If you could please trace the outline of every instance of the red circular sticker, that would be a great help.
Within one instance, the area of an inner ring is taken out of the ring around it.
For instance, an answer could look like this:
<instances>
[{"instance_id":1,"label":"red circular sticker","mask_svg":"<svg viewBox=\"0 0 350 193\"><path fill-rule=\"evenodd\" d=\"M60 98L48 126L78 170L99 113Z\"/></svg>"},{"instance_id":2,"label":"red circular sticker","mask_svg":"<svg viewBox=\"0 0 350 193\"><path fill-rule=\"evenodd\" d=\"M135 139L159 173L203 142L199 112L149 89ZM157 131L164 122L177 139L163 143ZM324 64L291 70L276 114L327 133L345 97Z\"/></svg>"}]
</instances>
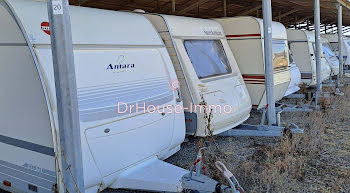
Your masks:
<instances>
[{"instance_id":1,"label":"red circular sticker","mask_svg":"<svg viewBox=\"0 0 350 193\"><path fill-rule=\"evenodd\" d=\"M50 31L49 22L42 22L41 24L41 28L46 34L50 35Z\"/></svg>"}]
</instances>

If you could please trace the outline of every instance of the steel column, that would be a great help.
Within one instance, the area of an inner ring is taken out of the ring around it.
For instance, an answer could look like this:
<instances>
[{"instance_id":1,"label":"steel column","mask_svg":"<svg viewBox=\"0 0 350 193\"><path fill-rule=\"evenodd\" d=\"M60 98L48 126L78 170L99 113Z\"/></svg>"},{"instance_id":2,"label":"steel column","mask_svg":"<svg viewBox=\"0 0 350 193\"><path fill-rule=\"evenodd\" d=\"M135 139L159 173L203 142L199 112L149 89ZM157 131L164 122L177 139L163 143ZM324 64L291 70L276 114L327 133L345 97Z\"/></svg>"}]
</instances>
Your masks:
<instances>
[{"instance_id":1,"label":"steel column","mask_svg":"<svg viewBox=\"0 0 350 193\"><path fill-rule=\"evenodd\" d=\"M342 41L343 43L342 36L342 5L338 4L337 6L338 12L338 28L338 47L339 65L338 83L338 86L343 75L343 54Z\"/></svg>"},{"instance_id":2,"label":"steel column","mask_svg":"<svg viewBox=\"0 0 350 193\"><path fill-rule=\"evenodd\" d=\"M318 98L322 92L322 88L321 71L321 47L320 28L320 0L314 0L314 15L315 33L315 45L316 51L315 49L316 55L316 71L317 85L317 89L316 98Z\"/></svg>"},{"instance_id":3,"label":"steel column","mask_svg":"<svg viewBox=\"0 0 350 193\"><path fill-rule=\"evenodd\" d=\"M47 5L50 25L52 54L55 79L58 117L59 129L60 147L60 169L62 174L64 186L68 190L60 190L60 192L75 192L84 193L84 186L83 169L81 145L80 126L78 108L76 83L75 72L72 43L71 26L70 21L68 0L48 0Z\"/></svg>"},{"instance_id":4,"label":"steel column","mask_svg":"<svg viewBox=\"0 0 350 193\"><path fill-rule=\"evenodd\" d=\"M268 106L267 116L268 118L268 125L272 125L276 124L275 100L274 93L274 82L273 71L272 50L272 29L271 25L272 21L272 17L271 0L264 0L262 1L263 5L263 14L264 36L264 50L265 70L266 92L266 98Z\"/></svg>"}]
</instances>

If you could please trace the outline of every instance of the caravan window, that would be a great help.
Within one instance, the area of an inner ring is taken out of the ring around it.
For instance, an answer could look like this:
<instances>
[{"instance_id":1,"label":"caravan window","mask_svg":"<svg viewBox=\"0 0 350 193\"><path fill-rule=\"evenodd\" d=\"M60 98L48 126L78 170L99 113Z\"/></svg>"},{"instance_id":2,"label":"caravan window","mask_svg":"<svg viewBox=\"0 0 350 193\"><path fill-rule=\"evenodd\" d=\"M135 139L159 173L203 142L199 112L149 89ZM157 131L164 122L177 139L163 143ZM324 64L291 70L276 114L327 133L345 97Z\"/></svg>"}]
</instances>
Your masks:
<instances>
[{"instance_id":1,"label":"caravan window","mask_svg":"<svg viewBox=\"0 0 350 193\"><path fill-rule=\"evenodd\" d=\"M229 62L227 58L224 50L220 40L185 40L184 43L187 53L191 61L194 68L199 79L231 73L232 71L230 67Z\"/></svg>"},{"instance_id":2,"label":"caravan window","mask_svg":"<svg viewBox=\"0 0 350 193\"><path fill-rule=\"evenodd\" d=\"M288 48L285 41L281 40L279 41L274 41L272 42L273 60L273 65L275 70L283 69L287 67L288 67L288 57L287 52L288 54Z\"/></svg>"}]
</instances>

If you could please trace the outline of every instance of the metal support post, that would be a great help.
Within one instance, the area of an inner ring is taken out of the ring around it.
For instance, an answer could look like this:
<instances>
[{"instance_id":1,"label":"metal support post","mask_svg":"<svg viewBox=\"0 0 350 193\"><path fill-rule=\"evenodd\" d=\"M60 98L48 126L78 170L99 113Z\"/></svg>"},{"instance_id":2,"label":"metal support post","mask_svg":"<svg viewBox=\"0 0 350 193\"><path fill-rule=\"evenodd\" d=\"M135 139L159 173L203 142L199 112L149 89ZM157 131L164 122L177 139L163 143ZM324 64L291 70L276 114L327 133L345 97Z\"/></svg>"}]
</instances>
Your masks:
<instances>
[{"instance_id":1,"label":"metal support post","mask_svg":"<svg viewBox=\"0 0 350 193\"><path fill-rule=\"evenodd\" d=\"M338 52L339 60L339 69L338 80L338 84L343 75L343 53L342 40L343 42L342 33L342 5L338 4L337 6L338 12L338 48L339 54Z\"/></svg>"},{"instance_id":2,"label":"metal support post","mask_svg":"<svg viewBox=\"0 0 350 193\"><path fill-rule=\"evenodd\" d=\"M71 26L70 21L68 0L48 0L47 5L50 25L52 54L54 70L56 93L59 129L60 147L61 152L59 156L61 165L60 169L63 177L62 181L67 190L60 190L60 192L75 192L84 193L84 184L83 169L81 145L80 126L78 108L76 83L75 72L72 43Z\"/></svg>"},{"instance_id":3,"label":"metal support post","mask_svg":"<svg viewBox=\"0 0 350 193\"><path fill-rule=\"evenodd\" d=\"M268 125L275 125L276 123L275 101L274 94L274 82L273 71L272 50L272 29L271 25L272 21L272 17L271 0L264 0L262 1L263 5L263 14L264 36L264 50L265 70L266 92L266 98L268 106L267 116L268 118Z\"/></svg>"},{"instance_id":4,"label":"metal support post","mask_svg":"<svg viewBox=\"0 0 350 193\"><path fill-rule=\"evenodd\" d=\"M316 106L318 106L318 100L322 92L321 67L321 48L320 29L320 0L314 0L314 14L315 32L315 39L316 57L316 74L317 82L316 101Z\"/></svg>"}]
</instances>

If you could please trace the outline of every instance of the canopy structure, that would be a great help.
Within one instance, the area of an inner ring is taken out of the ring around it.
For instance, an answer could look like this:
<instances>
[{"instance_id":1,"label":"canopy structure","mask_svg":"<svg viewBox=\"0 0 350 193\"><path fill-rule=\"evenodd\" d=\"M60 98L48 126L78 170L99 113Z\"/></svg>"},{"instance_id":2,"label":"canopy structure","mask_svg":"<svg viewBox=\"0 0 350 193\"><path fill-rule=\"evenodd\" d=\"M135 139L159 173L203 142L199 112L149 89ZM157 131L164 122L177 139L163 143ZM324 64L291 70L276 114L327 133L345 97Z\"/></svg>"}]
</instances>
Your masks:
<instances>
[{"instance_id":1,"label":"canopy structure","mask_svg":"<svg viewBox=\"0 0 350 193\"><path fill-rule=\"evenodd\" d=\"M148 12L196 17L205 18L213 18L239 16L244 16L248 15L256 17L262 17L262 5L261 0L136 0L70 0L70 4L98 8L116 10L130 10L141 9ZM272 0L273 20L278 21L291 28L314 30L313 23L314 9L313 4L313 0ZM337 13L337 4L342 4L345 8L350 8L350 2L347 0L320 0L321 12L321 33L336 33ZM350 9L344 9L343 14L343 26L350 26ZM343 27L343 33L350 31L350 27Z\"/></svg>"}]
</instances>

